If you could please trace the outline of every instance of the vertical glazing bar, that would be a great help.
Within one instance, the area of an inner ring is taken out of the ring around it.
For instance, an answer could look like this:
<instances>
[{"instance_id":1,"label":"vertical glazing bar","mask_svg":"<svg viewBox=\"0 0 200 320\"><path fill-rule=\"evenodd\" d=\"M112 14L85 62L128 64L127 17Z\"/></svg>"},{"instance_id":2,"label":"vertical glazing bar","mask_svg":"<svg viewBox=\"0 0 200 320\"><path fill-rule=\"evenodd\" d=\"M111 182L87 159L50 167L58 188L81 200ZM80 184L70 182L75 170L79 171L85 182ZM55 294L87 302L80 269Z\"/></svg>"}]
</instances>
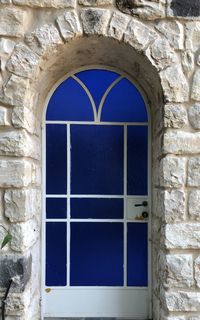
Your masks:
<instances>
[{"instance_id":1,"label":"vertical glazing bar","mask_svg":"<svg viewBox=\"0 0 200 320\"><path fill-rule=\"evenodd\" d=\"M71 190L70 186L71 172L71 162L70 151L71 147L70 130L70 124L67 124L67 173L68 171L67 180L67 247L67 285L69 288L70 284L70 216L71 218L70 209L70 194Z\"/></svg>"},{"instance_id":2,"label":"vertical glazing bar","mask_svg":"<svg viewBox=\"0 0 200 320\"><path fill-rule=\"evenodd\" d=\"M128 126L124 125L124 287L128 286L127 285L127 221L126 223L127 217L126 213L127 201L127 197L126 199L127 193L127 127Z\"/></svg>"}]
</instances>

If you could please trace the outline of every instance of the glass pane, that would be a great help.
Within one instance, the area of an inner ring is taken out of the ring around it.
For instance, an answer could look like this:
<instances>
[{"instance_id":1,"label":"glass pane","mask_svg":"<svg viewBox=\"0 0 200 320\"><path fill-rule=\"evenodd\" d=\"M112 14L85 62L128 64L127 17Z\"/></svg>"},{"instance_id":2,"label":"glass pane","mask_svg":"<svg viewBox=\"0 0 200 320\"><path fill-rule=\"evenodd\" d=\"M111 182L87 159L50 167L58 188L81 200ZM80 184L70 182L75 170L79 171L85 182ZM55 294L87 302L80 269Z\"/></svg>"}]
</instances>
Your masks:
<instances>
[{"instance_id":1,"label":"glass pane","mask_svg":"<svg viewBox=\"0 0 200 320\"><path fill-rule=\"evenodd\" d=\"M147 179L148 157L148 127L144 126L128 126L127 147L127 154L128 152L127 161L127 185L128 195L147 195L148 191L147 184Z\"/></svg>"},{"instance_id":2,"label":"glass pane","mask_svg":"<svg viewBox=\"0 0 200 320\"><path fill-rule=\"evenodd\" d=\"M123 127L119 126L107 126L85 125L71 125L71 162L72 166L71 171L72 172L71 176L72 182L71 186L72 194L117 194L122 194L123 192L123 135Z\"/></svg>"},{"instance_id":3,"label":"glass pane","mask_svg":"<svg viewBox=\"0 0 200 320\"><path fill-rule=\"evenodd\" d=\"M62 198L47 198L46 201L46 218L49 219L56 219L63 218L63 219L67 217L67 200Z\"/></svg>"},{"instance_id":4,"label":"glass pane","mask_svg":"<svg viewBox=\"0 0 200 320\"><path fill-rule=\"evenodd\" d=\"M123 79L114 86L108 95L105 101L102 111L101 121L118 122L146 122L148 118L145 104L141 95L135 86L127 79Z\"/></svg>"},{"instance_id":5,"label":"glass pane","mask_svg":"<svg viewBox=\"0 0 200 320\"><path fill-rule=\"evenodd\" d=\"M127 258L127 282L128 286L148 286L148 270L147 237L147 223L128 223L128 227Z\"/></svg>"},{"instance_id":6,"label":"glass pane","mask_svg":"<svg viewBox=\"0 0 200 320\"><path fill-rule=\"evenodd\" d=\"M99 106L99 105L104 94L107 89L111 84L113 81L117 79L120 75L114 72L106 70L102 70L95 69L91 70L87 70L77 73L76 75L86 86L90 92L93 98L96 105L97 111Z\"/></svg>"},{"instance_id":7,"label":"glass pane","mask_svg":"<svg viewBox=\"0 0 200 320\"><path fill-rule=\"evenodd\" d=\"M71 217L74 218L86 218L105 219L123 219L123 199L93 199L83 198L79 199L75 198L71 200Z\"/></svg>"},{"instance_id":8,"label":"glass pane","mask_svg":"<svg viewBox=\"0 0 200 320\"><path fill-rule=\"evenodd\" d=\"M71 250L70 273L70 282L71 286L123 286L123 223L71 223Z\"/></svg>"},{"instance_id":9,"label":"glass pane","mask_svg":"<svg viewBox=\"0 0 200 320\"><path fill-rule=\"evenodd\" d=\"M46 225L46 286L66 286L66 265L67 261L66 252L66 223L57 222L53 223L49 221Z\"/></svg>"},{"instance_id":10,"label":"glass pane","mask_svg":"<svg viewBox=\"0 0 200 320\"><path fill-rule=\"evenodd\" d=\"M46 126L46 190L47 194L66 194L67 190L67 133L65 125L60 125L52 124Z\"/></svg>"},{"instance_id":11,"label":"glass pane","mask_svg":"<svg viewBox=\"0 0 200 320\"><path fill-rule=\"evenodd\" d=\"M69 78L63 82L55 91L52 96L49 102L47 110L46 119L49 120L82 121L86 120L89 121L94 119L93 110L89 99L85 91L77 81L72 78Z\"/></svg>"}]
</instances>

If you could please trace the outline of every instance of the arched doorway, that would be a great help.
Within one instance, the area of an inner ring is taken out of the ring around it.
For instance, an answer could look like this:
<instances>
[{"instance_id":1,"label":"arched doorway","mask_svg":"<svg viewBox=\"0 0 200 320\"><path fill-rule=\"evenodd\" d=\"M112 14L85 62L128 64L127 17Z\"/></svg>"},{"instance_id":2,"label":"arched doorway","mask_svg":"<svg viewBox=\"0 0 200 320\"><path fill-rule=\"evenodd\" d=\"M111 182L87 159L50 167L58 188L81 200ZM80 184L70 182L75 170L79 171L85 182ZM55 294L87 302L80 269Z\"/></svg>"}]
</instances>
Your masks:
<instances>
[{"instance_id":1,"label":"arched doorway","mask_svg":"<svg viewBox=\"0 0 200 320\"><path fill-rule=\"evenodd\" d=\"M46 128L45 132L46 146L46 179L44 209L46 229L45 272L45 315L49 317L108 317L149 318L150 262L148 237L149 205L149 190L148 167L149 163L148 140L148 114L144 100L136 87L128 77L120 72L106 68L95 67L70 74L57 88L49 101L46 113Z\"/></svg>"}]
</instances>

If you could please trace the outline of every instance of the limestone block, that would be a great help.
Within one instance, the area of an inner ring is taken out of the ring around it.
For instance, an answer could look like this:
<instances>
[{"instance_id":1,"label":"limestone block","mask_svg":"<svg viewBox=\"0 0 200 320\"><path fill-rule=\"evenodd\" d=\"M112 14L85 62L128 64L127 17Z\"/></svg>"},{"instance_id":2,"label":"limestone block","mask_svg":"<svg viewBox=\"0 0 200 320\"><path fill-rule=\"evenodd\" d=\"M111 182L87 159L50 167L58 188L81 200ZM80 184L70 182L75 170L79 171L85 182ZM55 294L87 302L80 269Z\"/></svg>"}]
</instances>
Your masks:
<instances>
[{"instance_id":1,"label":"limestone block","mask_svg":"<svg viewBox=\"0 0 200 320\"><path fill-rule=\"evenodd\" d=\"M78 0L78 2L80 5L89 6L97 6L108 5L113 3L113 0Z\"/></svg>"},{"instance_id":2,"label":"limestone block","mask_svg":"<svg viewBox=\"0 0 200 320\"><path fill-rule=\"evenodd\" d=\"M14 4L23 6L23 5L32 7L45 8L67 8L69 7L74 8L76 3L76 0L13 0L13 2Z\"/></svg>"},{"instance_id":3,"label":"limestone block","mask_svg":"<svg viewBox=\"0 0 200 320\"><path fill-rule=\"evenodd\" d=\"M178 248L185 249L199 249L200 247L200 223L194 222L196 223L189 223L169 224L168 223L165 227L163 231L164 232L165 240L165 245L167 249L180 249Z\"/></svg>"},{"instance_id":4,"label":"limestone block","mask_svg":"<svg viewBox=\"0 0 200 320\"><path fill-rule=\"evenodd\" d=\"M179 187L184 185L186 177L186 160L185 158L181 158L169 156L167 156L161 160L160 167L161 186L168 187Z\"/></svg>"},{"instance_id":5,"label":"limestone block","mask_svg":"<svg viewBox=\"0 0 200 320\"><path fill-rule=\"evenodd\" d=\"M37 240L39 236L39 228L38 223L34 220L33 219L26 222L20 223L12 224L10 228L10 232L12 236L11 245L12 250L19 252L21 252L25 251L34 245L34 244Z\"/></svg>"},{"instance_id":6,"label":"limestone block","mask_svg":"<svg viewBox=\"0 0 200 320\"><path fill-rule=\"evenodd\" d=\"M32 166L32 175L31 179L33 180L31 180L33 185L37 186L41 186L41 169L40 165L33 163Z\"/></svg>"},{"instance_id":7,"label":"limestone block","mask_svg":"<svg viewBox=\"0 0 200 320\"><path fill-rule=\"evenodd\" d=\"M82 34L82 29L80 24L79 19L75 11L67 11L62 15L57 18L57 23L63 38L66 40Z\"/></svg>"},{"instance_id":8,"label":"limestone block","mask_svg":"<svg viewBox=\"0 0 200 320\"><path fill-rule=\"evenodd\" d=\"M162 20L154 27L158 30L166 37L170 44L174 49L178 49L182 50L184 47L184 29L182 24L177 21L166 21Z\"/></svg>"},{"instance_id":9,"label":"limestone block","mask_svg":"<svg viewBox=\"0 0 200 320\"><path fill-rule=\"evenodd\" d=\"M186 287L190 287L192 286L194 282L193 277L193 258L191 254L167 254L165 259L164 272L164 279L165 283L169 288L173 287L180 288Z\"/></svg>"},{"instance_id":10,"label":"limestone block","mask_svg":"<svg viewBox=\"0 0 200 320\"><path fill-rule=\"evenodd\" d=\"M195 158L190 158L188 162L188 177L187 182L188 186L196 187L200 186L200 157L193 157Z\"/></svg>"},{"instance_id":11,"label":"limestone block","mask_svg":"<svg viewBox=\"0 0 200 320\"><path fill-rule=\"evenodd\" d=\"M186 319L185 316L166 316L161 318L164 320L185 320Z\"/></svg>"},{"instance_id":12,"label":"limestone block","mask_svg":"<svg viewBox=\"0 0 200 320\"><path fill-rule=\"evenodd\" d=\"M197 69L194 74L192 86L191 93L191 98L194 100L198 100L196 101L200 100L200 85L199 87L200 79L200 69Z\"/></svg>"},{"instance_id":13,"label":"limestone block","mask_svg":"<svg viewBox=\"0 0 200 320\"><path fill-rule=\"evenodd\" d=\"M183 128L187 123L187 112L184 106L175 104L166 104L164 107L164 127L167 128Z\"/></svg>"},{"instance_id":14,"label":"limestone block","mask_svg":"<svg viewBox=\"0 0 200 320\"><path fill-rule=\"evenodd\" d=\"M177 62L178 64L178 60L177 57L175 53L170 46L168 42L165 38L157 38L150 46L147 51L147 53L151 60L153 64L154 65L160 70L161 70L169 66L173 63Z\"/></svg>"},{"instance_id":15,"label":"limestone block","mask_svg":"<svg viewBox=\"0 0 200 320\"><path fill-rule=\"evenodd\" d=\"M22 187L27 186L32 182L32 177L31 172L32 168L31 163L25 160L0 160L0 187L9 187L7 188L14 187L18 188Z\"/></svg>"},{"instance_id":16,"label":"limestone block","mask_svg":"<svg viewBox=\"0 0 200 320\"><path fill-rule=\"evenodd\" d=\"M24 32L24 27L25 11L24 11L20 9L12 8L4 7L6 8L1 8L0 13L0 35L3 36L8 36L19 37L23 36Z\"/></svg>"},{"instance_id":17,"label":"limestone block","mask_svg":"<svg viewBox=\"0 0 200 320\"><path fill-rule=\"evenodd\" d=\"M169 131L165 132L163 140L163 153L182 154L186 154L191 153L189 154L199 153L200 137L200 133L198 132L192 133L179 130L175 131Z\"/></svg>"},{"instance_id":18,"label":"limestone block","mask_svg":"<svg viewBox=\"0 0 200 320\"><path fill-rule=\"evenodd\" d=\"M129 24L124 35L124 41L128 43L134 47L137 50L141 51L146 49L150 43L152 43L157 37L157 36L156 32L155 32L144 24L132 18Z\"/></svg>"},{"instance_id":19,"label":"limestone block","mask_svg":"<svg viewBox=\"0 0 200 320\"><path fill-rule=\"evenodd\" d=\"M20 128L26 129L29 133L37 135L39 135L40 129L39 125L39 121L36 117L31 110L25 107L14 107L12 113L11 117L12 125L16 128Z\"/></svg>"},{"instance_id":20,"label":"limestone block","mask_svg":"<svg viewBox=\"0 0 200 320\"><path fill-rule=\"evenodd\" d=\"M2 190L0 190L0 223L3 223L4 219L4 191Z\"/></svg>"},{"instance_id":21,"label":"limestone block","mask_svg":"<svg viewBox=\"0 0 200 320\"><path fill-rule=\"evenodd\" d=\"M8 217L11 222L24 222L30 219L35 215L39 214L40 212L41 200L40 191L36 189L22 189L24 190L10 189L12 190L7 190L4 195L5 205L5 216Z\"/></svg>"},{"instance_id":22,"label":"limestone block","mask_svg":"<svg viewBox=\"0 0 200 320\"><path fill-rule=\"evenodd\" d=\"M9 126L11 125L10 121L9 112L7 108L3 107L0 106L0 126Z\"/></svg>"},{"instance_id":23,"label":"limestone block","mask_svg":"<svg viewBox=\"0 0 200 320\"><path fill-rule=\"evenodd\" d=\"M0 102L10 105L15 106L19 106L23 107L26 102L26 98L28 98L29 81L25 79L15 75L11 75L11 76L6 83L5 82L2 89L0 92Z\"/></svg>"},{"instance_id":24,"label":"limestone block","mask_svg":"<svg viewBox=\"0 0 200 320\"><path fill-rule=\"evenodd\" d=\"M164 215L163 220L167 223L172 223L184 220L185 218L185 194L183 190L165 190L164 193Z\"/></svg>"},{"instance_id":25,"label":"limestone block","mask_svg":"<svg viewBox=\"0 0 200 320\"><path fill-rule=\"evenodd\" d=\"M198 50L200 46L200 39L199 35L200 31L200 23L199 21L195 21L193 22L187 22L186 25L186 38L185 43L186 49L188 49L194 52Z\"/></svg>"},{"instance_id":26,"label":"limestone block","mask_svg":"<svg viewBox=\"0 0 200 320\"><path fill-rule=\"evenodd\" d=\"M11 54L13 50L16 43L9 39L4 38L0 39L0 68L3 72L5 70L5 66L7 62L7 61Z\"/></svg>"},{"instance_id":27,"label":"limestone block","mask_svg":"<svg viewBox=\"0 0 200 320\"><path fill-rule=\"evenodd\" d=\"M190 292L180 291L178 292L165 292L166 302L165 300L167 309L168 310L172 312L185 312L200 311L200 293L198 292Z\"/></svg>"},{"instance_id":28,"label":"limestone block","mask_svg":"<svg viewBox=\"0 0 200 320\"><path fill-rule=\"evenodd\" d=\"M195 68L194 61L194 54L189 50L185 50L187 51L182 52L181 57L182 65L184 73L188 76L186 77L190 77L194 71L194 66Z\"/></svg>"},{"instance_id":29,"label":"limestone block","mask_svg":"<svg viewBox=\"0 0 200 320\"><path fill-rule=\"evenodd\" d=\"M10 293L8 296L8 298L6 304L6 313L9 315L13 315L13 313L16 317L19 316L20 316L20 320L24 320L23 314L26 306L24 297L21 293L17 294L13 293L14 294ZM14 320L16 320L15 317Z\"/></svg>"},{"instance_id":30,"label":"limestone block","mask_svg":"<svg viewBox=\"0 0 200 320\"><path fill-rule=\"evenodd\" d=\"M166 69L161 71L160 73L161 81L164 92L165 97L168 102L181 102L188 101L189 97L189 86L181 67L181 65L177 64L172 66L171 66Z\"/></svg>"},{"instance_id":31,"label":"limestone block","mask_svg":"<svg viewBox=\"0 0 200 320\"><path fill-rule=\"evenodd\" d=\"M39 61L39 57L31 50L26 46L22 44L17 44L12 55L7 64L7 68L10 72L14 73L19 76L25 77L32 78L38 67Z\"/></svg>"},{"instance_id":32,"label":"limestone block","mask_svg":"<svg viewBox=\"0 0 200 320\"><path fill-rule=\"evenodd\" d=\"M194 264L195 281L197 286L199 289L200 287L200 256L199 256L195 259Z\"/></svg>"},{"instance_id":33,"label":"limestone block","mask_svg":"<svg viewBox=\"0 0 200 320\"><path fill-rule=\"evenodd\" d=\"M200 220L200 190L194 190L190 192L189 196L188 205L188 209L190 217L195 220Z\"/></svg>"},{"instance_id":34,"label":"limestone block","mask_svg":"<svg viewBox=\"0 0 200 320\"><path fill-rule=\"evenodd\" d=\"M17 130L18 131L12 131L4 132L0 133L0 155L6 155L10 156L11 155L21 157L26 156L35 159L39 160L40 158L40 145L39 140L35 136L31 136L24 131L25 130L21 131Z\"/></svg>"},{"instance_id":35,"label":"limestone block","mask_svg":"<svg viewBox=\"0 0 200 320\"><path fill-rule=\"evenodd\" d=\"M126 29L129 21L129 18L123 14L116 12L115 12L112 17L112 18L110 22L109 30L108 31L108 35L112 37L118 39L116 40L121 40Z\"/></svg>"},{"instance_id":36,"label":"limestone block","mask_svg":"<svg viewBox=\"0 0 200 320\"><path fill-rule=\"evenodd\" d=\"M87 34L94 34L105 35L106 33L110 17L110 11L105 9L83 9L81 12L81 18L83 25L84 32Z\"/></svg>"},{"instance_id":37,"label":"limestone block","mask_svg":"<svg viewBox=\"0 0 200 320\"><path fill-rule=\"evenodd\" d=\"M192 125L194 129L198 129L199 131L200 127L200 104L197 104L193 105L193 106L189 108L188 112L189 120L190 124Z\"/></svg>"},{"instance_id":38,"label":"limestone block","mask_svg":"<svg viewBox=\"0 0 200 320\"><path fill-rule=\"evenodd\" d=\"M0 0L0 4L11 4L12 0Z\"/></svg>"},{"instance_id":39,"label":"limestone block","mask_svg":"<svg viewBox=\"0 0 200 320\"><path fill-rule=\"evenodd\" d=\"M56 27L52 24L46 24L41 27L36 29L36 30L31 33L26 35L25 37L25 41L31 49L39 55L47 54L51 54L56 51L57 47L62 43L62 40Z\"/></svg>"}]
</instances>

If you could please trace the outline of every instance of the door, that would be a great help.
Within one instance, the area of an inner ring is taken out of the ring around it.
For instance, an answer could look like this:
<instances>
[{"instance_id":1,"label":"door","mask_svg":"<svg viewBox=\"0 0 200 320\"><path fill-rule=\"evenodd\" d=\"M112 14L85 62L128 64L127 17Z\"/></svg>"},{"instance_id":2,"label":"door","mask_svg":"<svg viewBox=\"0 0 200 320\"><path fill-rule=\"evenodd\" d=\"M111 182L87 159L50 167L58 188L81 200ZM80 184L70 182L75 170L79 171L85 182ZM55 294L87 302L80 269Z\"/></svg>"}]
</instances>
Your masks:
<instances>
[{"instance_id":1,"label":"door","mask_svg":"<svg viewBox=\"0 0 200 320\"><path fill-rule=\"evenodd\" d=\"M46 168L45 177L45 197L44 201L45 223L45 282L44 286L45 316L52 317L110 317L148 319L149 315L149 289L148 222L149 218L148 171L148 118L145 103L139 91L128 78L113 70L95 68L81 71L70 75L56 89L50 99L47 107L45 137L46 144L45 161Z\"/></svg>"}]
</instances>

